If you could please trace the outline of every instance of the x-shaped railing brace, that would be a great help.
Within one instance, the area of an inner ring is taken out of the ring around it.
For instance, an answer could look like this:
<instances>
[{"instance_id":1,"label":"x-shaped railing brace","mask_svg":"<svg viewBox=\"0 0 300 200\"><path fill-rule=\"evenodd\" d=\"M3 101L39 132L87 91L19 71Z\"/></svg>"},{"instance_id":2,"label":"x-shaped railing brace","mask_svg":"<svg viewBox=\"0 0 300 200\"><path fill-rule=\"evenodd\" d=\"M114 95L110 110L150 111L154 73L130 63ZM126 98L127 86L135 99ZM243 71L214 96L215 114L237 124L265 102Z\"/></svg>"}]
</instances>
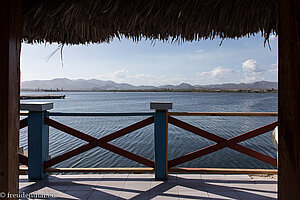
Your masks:
<instances>
[{"instance_id":1,"label":"x-shaped railing brace","mask_svg":"<svg viewBox=\"0 0 300 200\"><path fill-rule=\"evenodd\" d=\"M276 159L261 153L248 148L238 144L239 143L262 134L273 130L278 125L278 121L272 123L254 130L250 131L229 139L226 139L216 135L208 132L199 128L177 119L170 116L168 118L168 122L176 126L188 131L205 138L217 143L185 155L172 160L168 161L168 167L170 168L183 163L208 154L217 151L226 147L228 147L239 152L255 158L264 162L266 162L274 166L277 166L277 161Z\"/></svg>"},{"instance_id":2,"label":"x-shaped railing brace","mask_svg":"<svg viewBox=\"0 0 300 200\"><path fill-rule=\"evenodd\" d=\"M109 142L115 139L125 135L141 128L151 124L154 122L154 117L150 117L146 119L141 121L119 130L103 137L98 139L94 137L84 133L72 128L46 117L45 119L45 123L50 126L67 133L78 138L88 142L88 143L58 156L44 162L44 167L47 168L74 156L98 146L130 159L150 167L154 167L154 163L153 161L118 147L108 143Z\"/></svg>"},{"instance_id":3,"label":"x-shaped railing brace","mask_svg":"<svg viewBox=\"0 0 300 200\"><path fill-rule=\"evenodd\" d=\"M168 122L174 125L210 140L217 143L180 157L169 161L167 166L170 168L183 163L219 150L228 147L239 152L275 166L277 166L277 160L271 157L238 144L238 143L249 139L273 130L278 124L278 122L274 122L265 126L259 128L229 139L225 139L182 121L170 116L169 115ZM151 117L127 127L98 139L55 121L49 118L45 118L45 123L48 125L88 142L89 143L58 156L49 160L44 163L45 168L49 167L74 156L98 146L130 159L150 167L154 167L154 162L148 159L108 143L109 142L115 139L153 123L154 119L155 118Z\"/></svg>"}]
</instances>

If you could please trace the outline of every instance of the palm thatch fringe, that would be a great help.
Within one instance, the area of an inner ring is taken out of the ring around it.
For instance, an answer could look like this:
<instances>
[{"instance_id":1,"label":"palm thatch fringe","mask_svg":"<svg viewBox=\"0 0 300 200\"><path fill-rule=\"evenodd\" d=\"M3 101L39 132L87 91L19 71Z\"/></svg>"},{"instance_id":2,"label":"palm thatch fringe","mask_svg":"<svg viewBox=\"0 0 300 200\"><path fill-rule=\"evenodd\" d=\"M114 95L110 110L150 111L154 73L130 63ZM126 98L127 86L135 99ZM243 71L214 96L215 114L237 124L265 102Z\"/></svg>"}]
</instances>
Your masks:
<instances>
[{"instance_id":1,"label":"palm thatch fringe","mask_svg":"<svg viewBox=\"0 0 300 200\"><path fill-rule=\"evenodd\" d=\"M146 0L39 0L23 0L23 41L29 43L49 42L50 43L57 42L61 44L80 44L109 42L115 37L120 38L125 37L137 42L143 37L151 40L174 41L181 42L198 40L203 39L211 39L218 37L223 39L228 38L238 38L252 35L261 32L267 40L271 33L276 32L277 17L277 4L276 0Z\"/></svg>"}]
</instances>

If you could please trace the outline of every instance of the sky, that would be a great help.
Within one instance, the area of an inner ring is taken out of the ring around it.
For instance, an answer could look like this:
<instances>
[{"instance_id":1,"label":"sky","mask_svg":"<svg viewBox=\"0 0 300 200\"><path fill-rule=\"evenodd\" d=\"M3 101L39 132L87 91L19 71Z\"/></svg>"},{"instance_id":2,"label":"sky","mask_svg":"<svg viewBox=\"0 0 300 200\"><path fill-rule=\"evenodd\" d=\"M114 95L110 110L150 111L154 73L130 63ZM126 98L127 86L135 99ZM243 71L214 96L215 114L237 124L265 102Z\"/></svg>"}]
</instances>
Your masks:
<instances>
[{"instance_id":1,"label":"sky","mask_svg":"<svg viewBox=\"0 0 300 200\"><path fill-rule=\"evenodd\" d=\"M115 39L110 43L67 46L63 46L62 55L60 50L54 53L58 48L60 44L22 44L21 57L21 81L36 80L48 80L56 78L83 79L90 79L111 80L120 83L129 83L135 85L152 85L156 86L170 84L177 85L184 82L194 85L219 84L226 83L248 83L258 81L278 81L277 47L278 41L277 36L271 35L269 42L270 48L268 44L264 45L264 39L260 33L250 38L243 38L236 40L228 39L221 42L221 39L194 41L181 44L156 41L143 40L137 43L131 41L127 39Z\"/></svg>"}]
</instances>

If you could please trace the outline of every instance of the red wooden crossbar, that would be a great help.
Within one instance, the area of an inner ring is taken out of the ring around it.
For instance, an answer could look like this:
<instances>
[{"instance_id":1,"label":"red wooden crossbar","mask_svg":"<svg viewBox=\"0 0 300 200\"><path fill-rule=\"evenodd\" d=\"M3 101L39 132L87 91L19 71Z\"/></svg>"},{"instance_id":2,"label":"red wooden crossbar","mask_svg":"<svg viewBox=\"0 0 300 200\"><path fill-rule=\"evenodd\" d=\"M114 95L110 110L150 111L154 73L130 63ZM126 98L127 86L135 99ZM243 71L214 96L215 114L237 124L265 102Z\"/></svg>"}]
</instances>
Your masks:
<instances>
[{"instance_id":1,"label":"red wooden crossbar","mask_svg":"<svg viewBox=\"0 0 300 200\"><path fill-rule=\"evenodd\" d=\"M154 116L141 121L119 130L115 132L98 139L67 126L51 119L46 117L45 122L46 124L64 132L88 142L90 143L81 146L70 151L48 160L44 162L44 167L47 168L65 160L81 153L98 146L108 150L125 157L132 160L150 167L154 167L154 163L153 161L118 147L108 143L109 142L117 138L125 135L146 126L152 124L154 121Z\"/></svg>"},{"instance_id":2,"label":"red wooden crossbar","mask_svg":"<svg viewBox=\"0 0 300 200\"><path fill-rule=\"evenodd\" d=\"M20 119L20 123L19 128L21 129L27 126L28 126L28 117L25 118L21 120Z\"/></svg>"},{"instance_id":3,"label":"red wooden crossbar","mask_svg":"<svg viewBox=\"0 0 300 200\"><path fill-rule=\"evenodd\" d=\"M19 157L19 163L24 164L22 165L27 165L28 167L28 157L24 155L19 153L18 155Z\"/></svg>"},{"instance_id":4,"label":"red wooden crossbar","mask_svg":"<svg viewBox=\"0 0 300 200\"><path fill-rule=\"evenodd\" d=\"M239 152L255 158L262 161L270 164L277 167L277 161L276 159L261 153L248 148L238 144L240 142L244 141L262 134L273 130L277 125L278 127L278 122L274 122L265 126L259 128L242 134L232 138L226 139L208 132L177 119L169 116L168 121L172 124L186 130L217 143L218 144L211 145L180 157L176 158L172 160L168 161L168 167L170 168L183 163L208 154L217 151L226 147L228 147Z\"/></svg>"},{"instance_id":5,"label":"red wooden crossbar","mask_svg":"<svg viewBox=\"0 0 300 200\"><path fill-rule=\"evenodd\" d=\"M19 159L19 163L23 164L24 165L28 165L28 157L24 155L19 153L18 155ZM28 117L25 118L21 120L20 121L19 129L26 128L24 127L28 126Z\"/></svg>"}]
</instances>

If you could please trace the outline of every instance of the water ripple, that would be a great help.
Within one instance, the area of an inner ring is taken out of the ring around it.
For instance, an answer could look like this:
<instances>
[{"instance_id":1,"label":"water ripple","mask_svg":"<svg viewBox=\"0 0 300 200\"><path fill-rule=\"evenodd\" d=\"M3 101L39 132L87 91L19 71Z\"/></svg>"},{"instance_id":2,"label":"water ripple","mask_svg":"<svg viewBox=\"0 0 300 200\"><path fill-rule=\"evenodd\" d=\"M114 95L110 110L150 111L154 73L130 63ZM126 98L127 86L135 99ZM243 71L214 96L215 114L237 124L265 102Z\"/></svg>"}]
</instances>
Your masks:
<instances>
[{"instance_id":1,"label":"water ripple","mask_svg":"<svg viewBox=\"0 0 300 200\"><path fill-rule=\"evenodd\" d=\"M53 100L54 104L53 111L62 112L149 112L149 101L173 102L173 112L193 112L197 111L202 112L277 112L277 94L249 94L234 93L230 94L216 93L102 93L66 93L67 98L63 100ZM227 139L267 124L277 120L275 117L175 117L202 129ZM94 137L99 138L114 132L148 117L51 117L51 118ZM214 167L237 168L273 168L272 166L227 148L221 150L185 163L179 166L192 167ZM97 147L56 165L60 167L142 167L142 165L101 148ZM169 124L169 131L168 146L169 160L216 143L177 127ZM153 124L111 141L110 143L124 149L153 160L154 158L154 127ZM50 128L49 144L50 154L53 157L78 147L87 143L80 139L59 131L53 128ZM265 134L240 143L240 144L270 156L276 157L276 150L270 140L270 133ZM20 131L20 145L27 149L27 130L25 128Z\"/></svg>"}]
</instances>

